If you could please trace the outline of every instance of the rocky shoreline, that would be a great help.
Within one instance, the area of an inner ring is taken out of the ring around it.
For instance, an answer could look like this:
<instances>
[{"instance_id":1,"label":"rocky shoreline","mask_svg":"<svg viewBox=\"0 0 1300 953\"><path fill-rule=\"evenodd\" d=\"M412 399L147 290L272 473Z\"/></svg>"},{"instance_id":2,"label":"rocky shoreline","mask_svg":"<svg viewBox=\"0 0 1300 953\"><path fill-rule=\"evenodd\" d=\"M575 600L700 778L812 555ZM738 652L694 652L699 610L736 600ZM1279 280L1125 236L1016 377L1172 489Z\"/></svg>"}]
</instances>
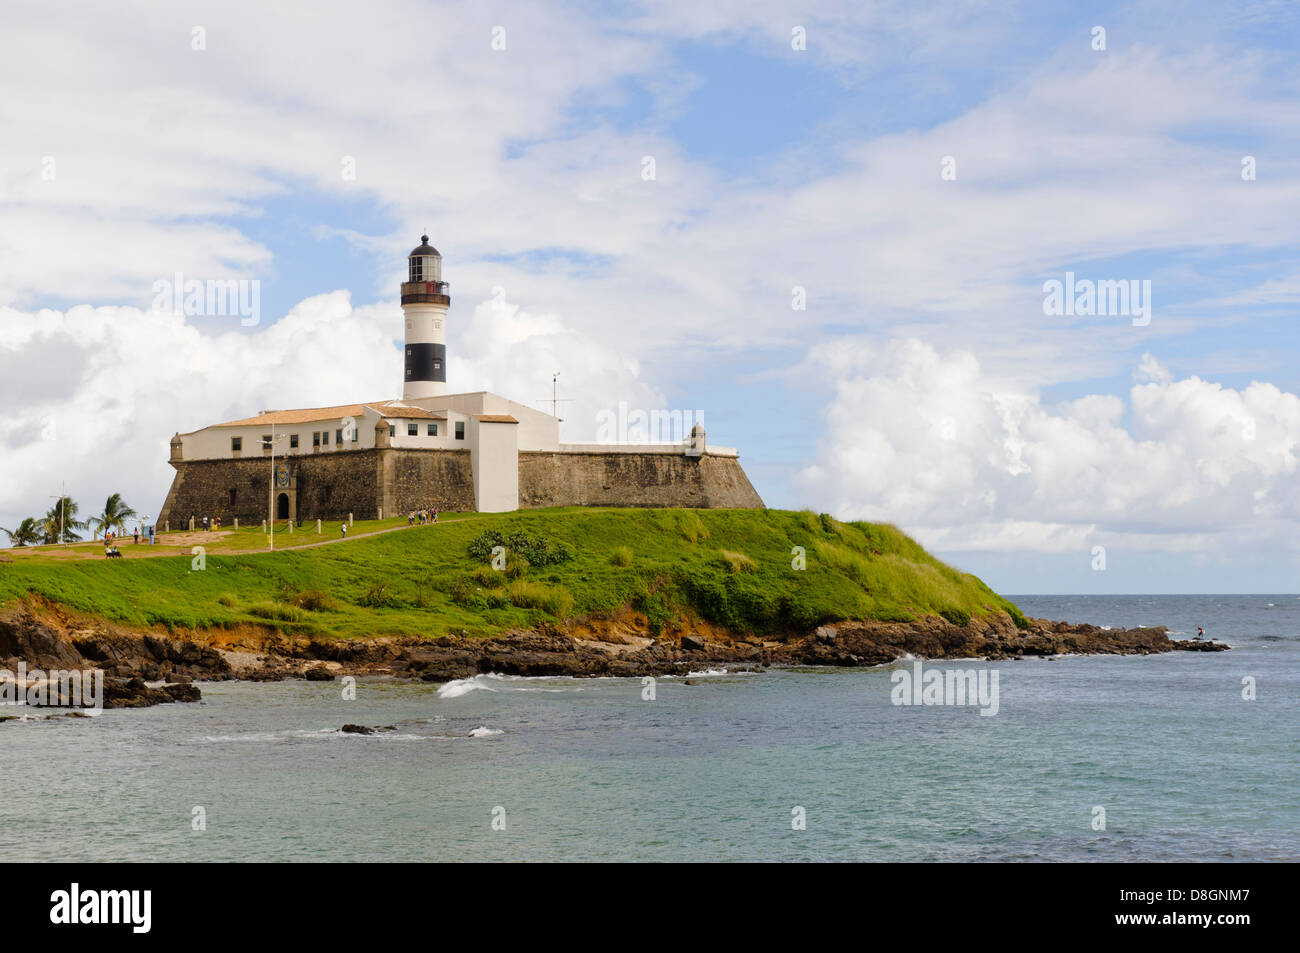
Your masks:
<instances>
[{"instance_id":1,"label":"rocky shoreline","mask_svg":"<svg viewBox=\"0 0 1300 953\"><path fill-rule=\"evenodd\" d=\"M430 640L411 637L333 641L288 637L273 630L195 632L188 639L124 629L101 619L77 617L55 605L29 603L0 609L0 665L12 672L23 662L29 670L103 670L105 708L140 707L161 703L198 701L202 694L193 681L238 679L269 681L296 678L331 680L341 675L382 675L441 683L486 673L531 676L612 676L681 675L713 667L756 671L771 666L873 666L909 655L929 659L983 659L997 661L1076 654L1154 654L1175 651L1224 651L1224 643L1170 640L1164 627L1116 629L1035 619L1022 631L1004 614L959 625L934 616L912 622L844 622L781 638L748 636L703 623L653 639L646 635L645 619L631 612L487 638L446 636Z\"/></svg>"}]
</instances>

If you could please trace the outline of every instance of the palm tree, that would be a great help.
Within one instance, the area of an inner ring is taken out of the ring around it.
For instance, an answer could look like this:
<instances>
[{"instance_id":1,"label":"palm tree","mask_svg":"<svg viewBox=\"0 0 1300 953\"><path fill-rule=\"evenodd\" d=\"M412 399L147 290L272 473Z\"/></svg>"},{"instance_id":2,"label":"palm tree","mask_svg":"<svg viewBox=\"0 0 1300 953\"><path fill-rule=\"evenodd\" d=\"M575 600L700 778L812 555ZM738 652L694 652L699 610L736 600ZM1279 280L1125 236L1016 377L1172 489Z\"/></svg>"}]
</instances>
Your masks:
<instances>
[{"instance_id":1,"label":"palm tree","mask_svg":"<svg viewBox=\"0 0 1300 953\"><path fill-rule=\"evenodd\" d=\"M137 516L136 511L125 504L120 493L115 493L107 499L103 512L99 516L93 517L89 520L89 526L92 530L92 536L96 537L109 531L124 532L126 520Z\"/></svg>"},{"instance_id":2,"label":"palm tree","mask_svg":"<svg viewBox=\"0 0 1300 953\"><path fill-rule=\"evenodd\" d=\"M36 518L28 517L21 522L16 529L12 530L0 527L0 533L4 533L14 547L22 547L39 544L42 540L42 534L41 521Z\"/></svg>"},{"instance_id":3,"label":"palm tree","mask_svg":"<svg viewBox=\"0 0 1300 953\"><path fill-rule=\"evenodd\" d=\"M58 498L56 502L40 523L44 543L57 543L61 541L80 540L80 536L76 531L86 528L86 523L75 519L80 506L67 495Z\"/></svg>"}]
</instances>

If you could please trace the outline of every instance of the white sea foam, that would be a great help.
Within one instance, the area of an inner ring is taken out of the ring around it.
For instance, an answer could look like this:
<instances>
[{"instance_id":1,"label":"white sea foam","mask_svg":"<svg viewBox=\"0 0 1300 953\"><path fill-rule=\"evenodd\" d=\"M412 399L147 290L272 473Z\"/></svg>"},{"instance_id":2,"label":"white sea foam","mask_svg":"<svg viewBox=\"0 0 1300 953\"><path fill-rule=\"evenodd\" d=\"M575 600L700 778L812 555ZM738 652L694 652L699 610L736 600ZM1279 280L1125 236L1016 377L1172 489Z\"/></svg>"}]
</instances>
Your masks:
<instances>
[{"instance_id":1,"label":"white sea foam","mask_svg":"<svg viewBox=\"0 0 1300 953\"><path fill-rule=\"evenodd\" d=\"M470 737L489 737L504 734L503 730L489 728L485 726L481 726L469 732Z\"/></svg>"},{"instance_id":2,"label":"white sea foam","mask_svg":"<svg viewBox=\"0 0 1300 953\"><path fill-rule=\"evenodd\" d=\"M472 678L453 680L441 686L437 691L437 697L442 699L458 698L477 690L493 690L481 680L483 676L476 676Z\"/></svg>"}]
</instances>

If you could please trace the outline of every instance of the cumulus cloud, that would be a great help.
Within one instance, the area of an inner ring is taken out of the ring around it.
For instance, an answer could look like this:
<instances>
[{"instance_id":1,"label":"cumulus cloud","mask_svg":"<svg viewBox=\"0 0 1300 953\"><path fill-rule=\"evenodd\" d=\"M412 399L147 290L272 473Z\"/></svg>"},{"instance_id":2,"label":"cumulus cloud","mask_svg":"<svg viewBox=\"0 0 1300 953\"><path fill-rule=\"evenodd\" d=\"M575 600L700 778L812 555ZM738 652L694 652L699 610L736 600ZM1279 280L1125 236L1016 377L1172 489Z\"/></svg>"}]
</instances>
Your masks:
<instances>
[{"instance_id":1,"label":"cumulus cloud","mask_svg":"<svg viewBox=\"0 0 1300 953\"><path fill-rule=\"evenodd\" d=\"M835 395L825 410L826 432L815 461L796 475L795 484L806 498L849 518L882 519L902 523L931 545L944 549L1064 551L1120 538L1149 549L1193 549L1215 534L1260 533L1300 519L1295 487L1300 397L1259 381L1238 390L1196 377L1177 379L1148 354L1141 360L1141 379L1126 396L1089 395L1055 404L986 373L972 352L940 349L917 339L903 339L882 345L814 351L807 366L836 375Z\"/></svg>"},{"instance_id":2,"label":"cumulus cloud","mask_svg":"<svg viewBox=\"0 0 1300 953\"><path fill-rule=\"evenodd\" d=\"M260 411L398 398L402 387L401 312L396 301L354 308L349 293L340 291L308 298L275 323L252 329L241 328L238 318L198 318L151 310L81 306L65 311L24 312L0 307L0 376L7 394L20 395L0 420L0 525L11 527L23 517L43 512L64 481L85 512L97 508L110 493L119 492L141 513L157 514L174 473L167 462L169 436ZM566 439L591 439L596 409L622 401L659 401L659 394L639 381L637 363L575 333L558 314L530 314L499 298L479 304L469 324L454 331L449 346L449 390L492 390L541 408L550 388L550 371L564 366L563 393L582 396L560 414L571 418Z\"/></svg>"}]
</instances>

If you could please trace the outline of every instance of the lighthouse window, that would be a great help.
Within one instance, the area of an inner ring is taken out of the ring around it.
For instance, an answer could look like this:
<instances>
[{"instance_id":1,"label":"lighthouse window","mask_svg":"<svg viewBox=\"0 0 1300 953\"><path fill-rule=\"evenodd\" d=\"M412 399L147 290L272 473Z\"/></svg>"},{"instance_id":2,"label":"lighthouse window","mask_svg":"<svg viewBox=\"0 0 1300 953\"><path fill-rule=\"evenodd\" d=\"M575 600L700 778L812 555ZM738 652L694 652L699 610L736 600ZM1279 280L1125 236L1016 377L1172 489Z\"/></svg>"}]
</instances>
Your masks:
<instances>
[{"instance_id":1,"label":"lighthouse window","mask_svg":"<svg viewBox=\"0 0 1300 953\"><path fill-rule=\"evenodd\" d=\"M465 425L463 421L459 421L455 423L455 439L460 440L465 439Z\"/></svg>"},{"instance_id":2,"label":"lighthouse window","mask_svg":"<svg viewBox=\"0 0 1300 953\"><path fill-rule=\"evenodd\" d=\"M410 280L414 282L422 280L422 258L413 258L410 262Z\"/></svg>"},{"instance_id":3,"label":"lighthouse window","mask_svg":"<svg viewBox=\"0 0 1300 953\"><path fill-rule=\"evenodd\" d=\"M427 436L438 436L438 425L435 423L429 423L427 426Z\"/></svg>"},{"instance_id":4,"label":"lighthouse window","mask_svg":"<svg viewBox=\"0 0 1300 953\"><path fill-rule=\"evenodd\" d=\"M241 452L242 448L242 437L231 437L231 448L232 452Z\"/></svg>"},{"instance_id":5,"label":"lighthouse window","mask_svg":"<svg viewBox=\"0 0 1300 953\"><path fill-rule=\"evenodd\" d=\"M442 366L442 362L438 360L434 360L434 370L440 370Z\"/></svg>"},{"instance_id":6,"label":"lighthouse window","mask_svg":"<svg viewBox=\"0 0 1300 953\"><path fill-rule=\"evenodd\" d=\"M418 436L418 423L408 423L408 436Z\"/></svg>"}]
</instances>

